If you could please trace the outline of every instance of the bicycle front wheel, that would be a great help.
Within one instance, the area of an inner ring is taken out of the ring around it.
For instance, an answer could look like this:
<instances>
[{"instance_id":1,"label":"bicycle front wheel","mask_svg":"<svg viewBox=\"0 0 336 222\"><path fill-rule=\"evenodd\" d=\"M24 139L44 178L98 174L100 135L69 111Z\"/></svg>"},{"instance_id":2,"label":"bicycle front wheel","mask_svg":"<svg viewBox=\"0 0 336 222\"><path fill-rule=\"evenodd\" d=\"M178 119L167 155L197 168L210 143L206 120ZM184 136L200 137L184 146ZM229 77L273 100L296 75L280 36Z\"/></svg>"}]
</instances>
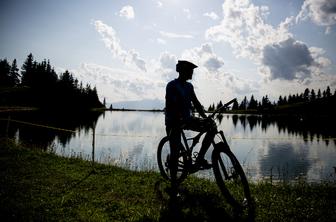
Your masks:
<instances>
[{"instance_id":1,"label":"bicycle front wheel","mask_svg":"<svg viewBox=\"0 0 336 222\"><path fill-rule=\"evenodd\" d=\"M250 215L254 212L253 211L252 200L248 183L244 172L239 162L235 156L230 150L223 142L219 142L221 143L216 144L214 150L212 154L212 161L214 174L218 185L221 191L227 200L235 209L242 213Z\"/></svg>"},{"instance_id":2,"label":"bicycle front wheel","mask_svg":"<svg viewBox=\"0 0 336 222\"><path fill-rule=\"evenodd\" d=\"M182 152L183 151L179 149L178 160L174 161L172 159L171 150L169 141L168 137L164 137L160 142L158 146L157 155L157 159L160 172L163 177L168 180L174 182L172 178L175 178L175 182L179 183L183 181L187 176L188 175L187 164L188 159L187 154ZM173 168L172 163L173 163L177 164L177 168L175 165L175 171L171 169Z\"/></svg>"}]
</instances>

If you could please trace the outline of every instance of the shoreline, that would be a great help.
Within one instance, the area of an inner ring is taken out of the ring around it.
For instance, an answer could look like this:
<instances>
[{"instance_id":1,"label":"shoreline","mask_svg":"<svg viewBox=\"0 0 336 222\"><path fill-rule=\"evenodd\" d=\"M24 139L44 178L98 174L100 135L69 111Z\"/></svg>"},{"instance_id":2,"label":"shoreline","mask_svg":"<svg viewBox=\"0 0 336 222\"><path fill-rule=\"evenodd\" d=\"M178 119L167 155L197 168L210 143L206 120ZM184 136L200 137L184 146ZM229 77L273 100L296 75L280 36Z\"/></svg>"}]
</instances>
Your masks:
<instances>
[{"instance_id":1,"label":"shoreline","mask_svg":"<svg viewBox=\"0 0 336 222\"><path fill-rule=\"evenodd\" d=\"M56 109L42 109L37 107L21 106L0 106L0 113L22 112L33 111L39 111L39 110L47 112L61 112L67 113L67 112L71 113L76 112L104 112L108 111L113 112L113 111L124 112L153 112L164 113L164 109L139 109L117 108L112 109L108 108L92 108L87 110L62 108ZM225 111L218 114L242 115L247 115L277 118L278 117L282 118L282 117L315 118L327 118L332 120L336 120L336 115L323 114L303 113L290 113L283 112L285 113L273 112L258 112L255 110L228 110L230 111ZM205 111L205 113L209 114L213 113L213 111Z\"/></svg>"}]
</instances>

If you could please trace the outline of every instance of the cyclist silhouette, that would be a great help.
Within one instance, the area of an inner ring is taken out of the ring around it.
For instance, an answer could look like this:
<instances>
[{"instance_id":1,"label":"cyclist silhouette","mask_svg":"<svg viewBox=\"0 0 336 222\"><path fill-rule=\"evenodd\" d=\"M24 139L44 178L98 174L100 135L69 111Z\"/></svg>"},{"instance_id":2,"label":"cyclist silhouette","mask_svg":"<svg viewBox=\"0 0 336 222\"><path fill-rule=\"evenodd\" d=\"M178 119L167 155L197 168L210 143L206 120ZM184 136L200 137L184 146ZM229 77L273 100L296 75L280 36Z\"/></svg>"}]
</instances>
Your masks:
<instances>
[{"instance_id":1,"label":"cyclist silhouette","mask_svg":"<svg viewBox=\"0 0 336 222\"><path fill-rule=\"evenodd\" d=\"M165 119L166 131L169 139L171 150L172 177L174 177L177 170L178 147L182 145L181 140L181 129L186 129L201 132L206 132L201 148L196 159L196 166L205 169L212 167L204 158L207 151L216 133L216 125L211 119L207 119L205 112L201 104L197 98L192 84L187 80L191 80L193 75L193 70L198 67L194 64L188 61L179 60L176 66L176 70L179 74L178 78L169 82L166 87L166 96ZM197 118L192 115L192 106L194 106L202 118Z\"/></svg>"}]
</instances>

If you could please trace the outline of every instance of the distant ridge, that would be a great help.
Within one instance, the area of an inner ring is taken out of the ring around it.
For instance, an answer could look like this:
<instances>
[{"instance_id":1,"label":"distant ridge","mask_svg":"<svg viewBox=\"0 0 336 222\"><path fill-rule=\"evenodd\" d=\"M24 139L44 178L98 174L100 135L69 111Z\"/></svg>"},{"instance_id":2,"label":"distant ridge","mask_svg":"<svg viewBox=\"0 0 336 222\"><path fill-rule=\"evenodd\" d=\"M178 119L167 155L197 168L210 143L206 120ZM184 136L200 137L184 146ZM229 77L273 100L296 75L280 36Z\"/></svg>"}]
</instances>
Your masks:
<instances>
[{"instance_id":1,"label":"distant ridge","mask_svg":"<svg viewBox=\"0 0 336 222\"><path fill-rule=\"evenodd\" d=\"M163 100L155 99L143 99L145 100L127 101L122 101L114 103L112 103L113 108L116 109L140 109L149 110L158 109L162 110L164 107L164 102ZM107 107L109 107L108 105Z\"/></svg>"}]
</instances>

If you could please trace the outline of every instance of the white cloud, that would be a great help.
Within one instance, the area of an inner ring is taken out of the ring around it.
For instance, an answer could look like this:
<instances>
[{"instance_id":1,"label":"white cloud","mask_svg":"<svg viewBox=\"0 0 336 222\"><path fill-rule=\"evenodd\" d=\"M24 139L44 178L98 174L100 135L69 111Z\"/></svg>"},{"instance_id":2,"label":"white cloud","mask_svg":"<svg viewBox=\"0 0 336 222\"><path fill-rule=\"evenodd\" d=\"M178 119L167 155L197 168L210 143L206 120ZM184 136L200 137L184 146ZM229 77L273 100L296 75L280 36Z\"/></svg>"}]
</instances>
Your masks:
<instances>
[{"instance_id":1,"label":"white cloud","mask_svg":"<svg viewBox=\"0 0 336 222\"><path fill-rule=\"evenodd\" d=\"M185 34L179 34L170 32L160 31L160 35L167 38L181 38L190 39L195 38L191 35Z\"/></svg>"},{"instance_id":2,"label":"white cloud","mask_svg":"<svg viewBox=\"0 0 336 222\"><path fill-rule=\"evenodd\" d=\"M270 44L265 46L263 50L263 54L262 63L270 69L270 79L282 79L289 80L298 79L303 80L303 79L311 77L311 72L310 67L314 65L314 60L307 46L300 42L296 41L292 38L287 39L287 40L277 43Z\"/></svg>"},{"instance_id":3,"label":"white cloud","mask_svg":"<svg viewBox=\"0 0 336 222\"><path fill-rule=\"evenodd\" d=\"M220 17L214 12L209 12L211 13L207 12L203 14L203 16L211 18L212 20L216 20Z\"/></svg>"},{"instance_id":4,"label":"white cloud","mask_svg":"<svg viewBox=\"0 0 336 222\"><path fill-rule=\"evenodd\" d=\"M126 101L160 98L160 99L164 98L164 86L163 82L159 79L153 78L147 75L140 75L136 72L124 69L115 69L108 67L100 65L83 63L79 68L75 70L71 70L78 79L84 83L89 83L94 86L97 86L99 96L102 98L106 97L109 102Z\"/></svg>"},{"instance_id":5,"label":"white cloud","mask_svg":"<svg viewBox=\"0 0 336 222\"><path fill-rule=\"evenodd\" d=\"M323 26L331 26L336 24L336 1L334 0L305 0L303 4L300 12L296 18L297 23L298 22L302 20L311 19L315 24Z\"/></svg>"},{"instance_id":6,"label":"white cloud","mask_svg":"<svg viewBox=\"0 0 336 222\"><path fill-rule=\"evenodd\" d=\"M126 52L123 50L120 44L120 40L117 38L115 30L111 27L105 24L101 21L99 20L97 20L92 23L95 25L96 32L97 30L101 36L104 43L107 48L110 49L110 50L114 57L116 57L120 56L124 57L126 56Z\"/></svg>"},{"instance_id":7,"label":"white cloud","mask_svg":"<svg viewBox=\"0 0 336 222\"><path fill-rule=\"evenodd\" d=\"M161 52L159 59L159 63L157 64L154 72L156 73L160 73L161 76L164 82L169 81L177 77L177 74L175 69L176 67L177 60L178 60L176 56L172 54L167 52L163 52L162 54Z\"/></svg>"},{"instance_id":8,"label":"white cloud","mask_svg":"<svg viewBox=\"0 0 336 222\"><path fill-rule=\"evenodd\" d=\"M204 66L210 71L213 72L219 70L224 64L223 60L217 57L213 56L209 56L204 62Z\"/></svg>"},{"instance_id":9,"label":"white cloud","mask_svg":"<svg viewBox=\"0 0 336 222\"><path fill-rule=\"evenodd\" d=\"M184 14L186 15L187 19L191 19L191 13L189 9L183 9Z\"/></svg>"},{"instance_id":10,"label":"white cloud","mask_svg":"<svg viewBox=\"0 0 336 222\"><path fill-rule=\"evenodd\" d=\"M255 98L255 96L261 96L256 94L258 91L259 93L259 83L257 82L245 79L239 78L236 76L233 75L229 76L225 87L232 88L234 95L241 97L240 102L242 99L242 97L247 96L248 99L250 99L250 97L253 93Z\"/></svg>"},{"instance_id":11,"label":"white cloud","mask_svg":"<svg viewBox=\"0 0 336 222\"><path fill-rule=\"evenodd\" d=\"M238 57L243 57L248 58L257 62L261 60L262 51L264 46L275 42L279 42L285 40L292 35L287 30L285 25L281 25L277 29L270 25L264 22L264 17L268 12L268 8L264 6L255 6L247 0L227 0L222 4L223 14L223 18L220 24L212 27L207 30L205 35L207 39L218 42L223 41L230 43L234 51L234 54Z\"/></svg>"},{"instance_id":12,"label":"white cloud","mask_svg":"<svg viewBox=\"0 0 336 222\"><path fill-rule=\"evenodd\" d=\"M102 37L102 39L105 45L110 51L115 58L119 58L120 59L127 65L133 65L137 67L139 69L146 72L146 65L145 61L141 58L140 59L139 53L134 50L133 49L128 51L124 50L121 46L120 41L116 34L115 30L110 26L106 25L106 24L99 20L95 20L94 23L95 27L98 32Z\"/></svg>"},{"instance_id":13,"label":"white cloud","mask_svg":"<svg viewBox=\"0 0 336 222\"><path fill-rule=\"evenodd\" d=\"M125 17L127 19L134 19L135 15L133 7L129 5L127 5L123 7L119 12L119 16L121 17Z\"/></svg>"},{"instance_id":14,"label":"white cloud","mask_svg":"<svg viewBox=\"0 0 336 222\"><path fill-rule=\"evenodd\" d=\"M260 83L256 81L243 78L240 78L236 73L232 72L228 72L212 73L211 75L207 75L207 70L200 67L200 70L196 71L196 73L193 81L194 83L195 90L201 102L208 104L222 100L223 102L228 101L236 97L241 101L244 96L248 96L252 94L252 93L256 96L259 91Z\"/></svg>"},{"instance_id":15,"label":"white cloud","mask_svg":"<svg viewBox=\"0 0 336 222\"><path fill-rule=\"evenodd\" d=\"M146 71L146 63L143 59L139 57L139 53L137 52L133 49L131 50L129 50L128 53L129 56L126 57L126 61L128 61L125 63L129 63L133 64L134 63L137 67L143 71L147 72Z\"/></svg>"},{"instance_id":16,"label":"white cloud","mask_svg":"<svg viewBox=\"0 0 336 222\"><path fill-rule=\"evenodd\" d=\"M289 27L293 25L294 17L288 17L276 27L266 23L265 18L269 13L268 7L264 6L255 6L248 0L226 0L223 4L223 18L220 24L209 28L206 32L206 39L218 42L224 41L229 43L233 49L234 54L238 57L242 57L247 58L255 62L259 67L260 71L272 80L276 79L297 80L302 81L312 76L312 74L322 73L321 69L327 64L328 59L324 58L321 53L318 58L313 55L306 44L295 40L289 31Z\"/></svg>"},{"instance_id":17,"label":"white cloud","mask_svg":"<svg viewBox=\"0 0 336 222\"><path fill-rule=\"evenodd\" d=\"M166 43L166 41L165 40L161 38L157 38L157 42L160 44L165 45Z\"/></svg>"},{"instance_id":18,"label":"white cloud","mask_svg":"<svg viewBox=\"0 0 336 222\"><path fill-rule=\"evenodd\" d=\"M157 1L156 4L158 8L161 8L163 5L164 4L160 1Z\"/></svg>"},{"instance_id":19,"label":"white cloud","mask_svg":"<svg viewBox=\"0 0 336 222\"><path fill-rule=\"evenodd\" d=\"M330 34L331 32L331 27L329 25L327 28L326 26L325 34Z\"/></svg>"},{"instance_id":20,"label":"white cloud","mask_svg":"<svg viewBox=\"0 0 336 222\"><path fill-rule=\"evenodd\" d=\"M213 73L211 72L216 72L222 68L224 64L224 62L222 58L216 55L213 51L212 45L210 43L206 43L201 45L201 47L197 47L190 49L186 50L183 52L181 57L184 59L192 61L200 66L202 66L206 68L208 72Z\"/></svg>"},{"instance_id":21,"label":"white cloud","mask_svg":"<svg viewBox=\"0 0 336 222\"><path fill-rule=\"evenodd\" d=\"M177 60L176 56L167 52L163 52L163 54L162 52L159 59L161 66L161 67L169 69L175 70L176 64L177 64Z\"/></svg>"},{"instance_id":22,"label":"white cloud","mask_svg":"<svg viewBox=\"0 0 336 222\"><path fill-rule=\"evenodd\" d=\"M316 66L321 67L326 67L330 65L331 65L331 61L323 56L325 54L325 50L321 48L314 47L310 47L309 50L316 63Z\"/></svg>"}]
</instances>

